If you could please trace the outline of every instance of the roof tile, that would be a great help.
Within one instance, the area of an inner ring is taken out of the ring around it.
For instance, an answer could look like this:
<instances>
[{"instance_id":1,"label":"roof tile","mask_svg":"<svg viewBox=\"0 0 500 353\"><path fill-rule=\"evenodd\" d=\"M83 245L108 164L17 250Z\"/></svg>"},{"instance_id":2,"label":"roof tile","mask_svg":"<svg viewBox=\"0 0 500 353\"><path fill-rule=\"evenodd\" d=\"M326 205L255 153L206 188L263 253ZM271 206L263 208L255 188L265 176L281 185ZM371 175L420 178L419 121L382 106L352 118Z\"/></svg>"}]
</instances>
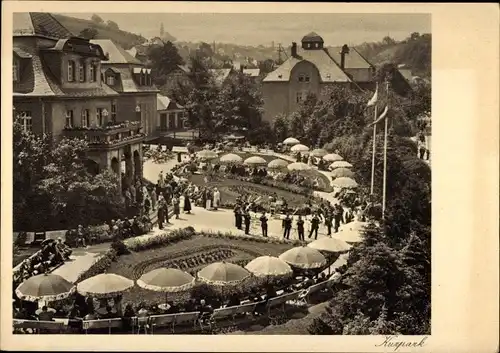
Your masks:
<instances>
[{"instance_id":1,"label":"roof tile","mask_svg":"<svg viewBox=\"0 0 500 353\"><path fill-rule=\"evenodd\" d=\"M351 47L349 49L349 54L346 54L345 61L345 68L353 68L351 69L358 68L371 68L372 66L355 48ZM341 60L341 55L340 55L342 47L332 47L334 48L329 48L327 52L333 60L335 60L339 65Z\"/></svg>"},{"instance_id":2,"label":"roof tile","mask_svg":"<svg viewBox=\"0 0 500 353\"><path fill-rule=\"evenodd\" d=\"M23 13L13 13L13 35L30 36L36 35L59 39L75 36L70 31L59 23L50 13L30 12Z\"/></svg>"}]
</instances>

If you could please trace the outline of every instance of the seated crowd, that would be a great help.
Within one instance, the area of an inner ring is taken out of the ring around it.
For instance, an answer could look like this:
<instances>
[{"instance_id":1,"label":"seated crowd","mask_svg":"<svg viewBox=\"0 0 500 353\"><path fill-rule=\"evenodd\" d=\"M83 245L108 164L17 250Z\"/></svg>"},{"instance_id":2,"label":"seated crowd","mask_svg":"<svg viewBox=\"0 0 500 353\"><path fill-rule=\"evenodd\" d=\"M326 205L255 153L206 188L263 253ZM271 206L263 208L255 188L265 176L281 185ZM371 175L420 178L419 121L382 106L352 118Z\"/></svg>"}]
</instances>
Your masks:
<instances>
[{"instance_id":1,"label":"seated crowd","mask_svg":"<svg viewBox=\"0 0 500 353\"><path fill-rule=\"evenodd\" d=\"M42 243L42 248L32 257L27 259L21 263L19 271L14 273L14 289L25 280L35 275L46 273L51 269L61 264L68 259L72 252L71 248L64 243L60 237L56 240L48 239Z\"/></svg>"},{"instance_id":2,"label":"seated crowd","mask_svg":"<svg viewBox=\"0 0 500 353\"><path fill-rule=\"evenodd\" d=\"M270 283L254 286L222 296L205 285L192 290L188 299L168 302L161 305L142 302L135 305L131 303L126 303L122 311L122 294L109 298L95 299L77 294L72 298L50 304L51 308L44 306L39 310L36 303L24 302L22 306L14 306L14 319L26 320L53 321L60 319L67 319L69 329L80 333L83 329L83 321L117 318L121 318L123 323L123 332L129 332L132 328L132 318L148 317L154 315L163 315L193 312L200 312L198 316L201 322L205 322L216 309L254 303L261 303L254 308L254 315L262 315L266 313L266 305L269 300L280 295L306 289L311 286L329 280L323 272L306 272L302 275L274 281ZM33 333L33 330L16 329L14 333Z\"/></svg>"}]
</instances>

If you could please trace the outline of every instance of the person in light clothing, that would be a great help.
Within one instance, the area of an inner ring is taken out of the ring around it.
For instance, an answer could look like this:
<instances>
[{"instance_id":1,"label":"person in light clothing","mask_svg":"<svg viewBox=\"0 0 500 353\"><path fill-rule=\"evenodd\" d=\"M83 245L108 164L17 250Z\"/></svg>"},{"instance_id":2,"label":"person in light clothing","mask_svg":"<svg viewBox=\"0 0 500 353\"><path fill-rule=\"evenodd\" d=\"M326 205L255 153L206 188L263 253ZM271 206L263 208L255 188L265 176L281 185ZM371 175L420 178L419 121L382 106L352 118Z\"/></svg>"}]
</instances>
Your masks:
<instances>
[{"instance_id":1,"label":"person in light clothing","mask_svg":"<svg viewBox=\"0 0 500 353\"><path fill-rule=\"evenodd\" d=\"M213 197L213 206L214 210L217 210L219 206L220 202L220 193L218 189L216 188L214 188Z\"/></svg>"}]
</instances>

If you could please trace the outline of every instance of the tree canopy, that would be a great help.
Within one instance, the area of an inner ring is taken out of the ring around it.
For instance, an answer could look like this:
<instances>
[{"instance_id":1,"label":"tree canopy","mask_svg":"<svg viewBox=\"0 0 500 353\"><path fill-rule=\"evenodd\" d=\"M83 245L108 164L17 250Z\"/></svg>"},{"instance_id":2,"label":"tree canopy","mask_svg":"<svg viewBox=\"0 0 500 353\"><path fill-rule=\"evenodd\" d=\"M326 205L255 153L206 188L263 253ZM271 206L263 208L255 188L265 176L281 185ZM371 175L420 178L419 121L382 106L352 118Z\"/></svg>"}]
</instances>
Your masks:
<instances>
[{"instance_id":1,"label":"tree canopy","mask_svg":"<svg viewBox=\"0 0 500 353\"><path fill-rule=\"evenodd\" d=\"M179 65L183 65L184 61L181 56L180 56L176 47L172 42L168 41L159 45L155 45L150 47L147 54L152 64L152 68L154 72L155 82L156 84L160 85L164 84L166 80L166 76L173 70L178 68Z\"/></svg>"},{"instance_id":2,"label":"tree canopy","mask_svg":"<svg viewBox=\"0 0 500 353\"><path fill-rule=\"evenodd\" d=\"M181 84L173 93L173 98L187 109L188 125L193 128L200 129L206 139L214 139L222 134L238 129L243 129L247 131L259 131L263 128L270 129L269 125L264 127L261 123L263 102L260 93L251 78L240 72L236 72L229 76L223 84L216 82L213 73L209 70L205 56L196 54L190 57L189 74L189 84Z\"/></svg>"},{"instance_id":3,"label":"tree canopy","mask_svg":"<svg viewBox=\"0 0 500 353\"><path fill-rule=\"evenodd\" d=\"M431 174L429 166L417 158L416 144L409 138L416 134L417 119L430 110L430 87L421 87L405 96L391 89L390 97L382 86L379 92L379 115L388 101L389 129L387 175L387 206L385 219L380 220L380 225L371 224L364 232L364 241L354 247L350 253L347 269L343 275L342 282L328 306L326 313L316 319L309 329L312 334L427 334L430 329L430 274ZM312 148L320 146L332 152L336 151L354 166L353 170L360 185L360 197L366 198L371 177L373 130L370 124L373 120L373 107L366 107L371 94L344 87L334 87L323 92L319 98L311 94L300 105L297 111L287 116L279 114L274 121L273 132L280 141L289 136L295 137ZM383 162L383 122L381 122L376 136L375 195L381 201Z\"/></svg>"},{"instance_id":4,"label":"tree canopy","mask_svg":"<svg viewBox=\"0 0 500 353\"><path fill-rule=\"evenodd\" d=\"M123 214L123 204L117 176L106 171L97 175L90 174L86 167L87 160L86 155L87 145L85 141L74 139L63 139L59 142L54 142L50 136L39 137L29 132L23 131L22 127L16 120L14 124L13 146L14 199L13 203L14 217L14 229L28 231L39 230L66 229L70 227L75 227L79 224L94 224L101 223L109 217Z\"/></svg>"}]
</instances>

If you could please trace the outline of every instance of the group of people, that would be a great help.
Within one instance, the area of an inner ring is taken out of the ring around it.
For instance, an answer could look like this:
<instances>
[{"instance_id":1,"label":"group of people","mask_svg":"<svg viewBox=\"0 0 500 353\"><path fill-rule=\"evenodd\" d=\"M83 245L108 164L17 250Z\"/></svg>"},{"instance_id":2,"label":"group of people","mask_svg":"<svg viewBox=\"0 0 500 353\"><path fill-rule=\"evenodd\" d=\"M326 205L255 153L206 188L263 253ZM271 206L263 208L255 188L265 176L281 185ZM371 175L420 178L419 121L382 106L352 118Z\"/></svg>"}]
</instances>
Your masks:
<instances>
[{"instance_id":1,"label":"group of people","mask_svg":"<svg viewBox=\"0 0 500 353\"><path fill-rule=\"evenodd\" d=\"M123 194L125 201L125 206L128 214L140 215L149 213L153 206L156 201L156 195L154 195L154 191L156 192L153 187L147 185L141 178L137 177L134 182L132 182L128 186L126 182L123 182L124 188Z\"/></svg>"},{"instance_id":2,"label":"group of people","mask_svg":"<svg viewBox=\"0 0 500 353\"><path fill-rule=\"evenodd\" d=\"M345 212L342 206L338 203L335 205L330 205L313 213L311 218L308 220L310 224L308 238L312 238L313 234L315 240L317 239L320 225L322 223L324 224L327 230L327 236L331 236L333 226L334 232L338 232L341 223L348 223L354 220L354 215L349 211ZM293 225L293 219L288 212L282 222L282 227L284 231L283 236L286 239L290 239L290 235ZM296 227L299 241L305 241L305 226L304 228L305 221L303 217L299 214L296 220Z\"/></svg>"},{"instance_id":3,"label":"group of people","mask_svg":"<svg viewBox=\"0 0 500 353\"><path fill-rule=\"evenodd\" d=\"M33 257L27 259L21 263L19 271L14 273L14 288L25 280L35 275L46 273L50 269L62 263L69 258L72 252L72 249L62 241L62 237L55 240L48 239L42 243L42 247L40 251L36 253Z\"/></svg>"},{"instance_id":4,"label":"group of people","mask_svg":"<svg viewBox=\"0 0 500 353\"><path fill-rule=\"evenodd\" d=\"M291 232L295 221L296 228L299 240L305 241L306 223L309 223L308 238L312 238L317 239L320 225L323 223L327 230L327 235L331 237L332 231L338 232L341 223L348 223L354 221L354 213L350 210L345 211L343 207L338 203L334 205L328 203L324 203L315 208L308 206L304 215L296 209L297 218L295 219L288 211L282 220L283 238L290 239ZM240 230L244 230L245 234L250 234L250 230L252 218L256 218L260 221L261 233L264 237L268 237L268 223L269 219L265 211L259 216L251 214L256 203L239 199L236 204L233 210L235 221L235 227Z\"/></svg>"}]
</instances>

